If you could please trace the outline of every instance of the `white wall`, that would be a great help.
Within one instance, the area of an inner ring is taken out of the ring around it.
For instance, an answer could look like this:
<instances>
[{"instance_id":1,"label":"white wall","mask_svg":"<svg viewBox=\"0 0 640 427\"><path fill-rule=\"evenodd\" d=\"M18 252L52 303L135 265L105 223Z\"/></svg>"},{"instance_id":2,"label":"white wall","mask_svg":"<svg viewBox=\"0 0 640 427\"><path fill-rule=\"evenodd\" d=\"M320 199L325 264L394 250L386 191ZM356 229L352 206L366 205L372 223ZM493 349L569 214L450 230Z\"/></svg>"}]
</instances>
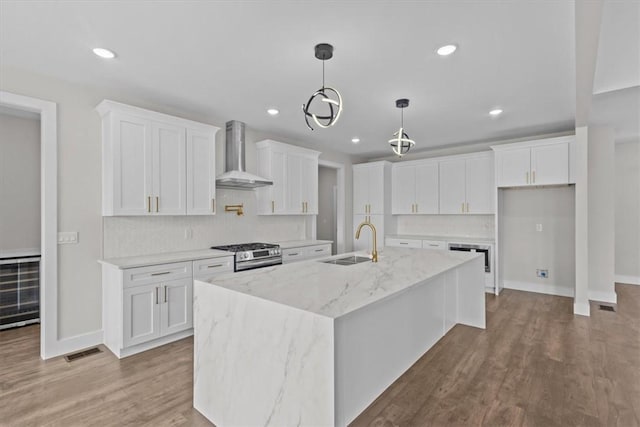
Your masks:
<instances>
[{"instance_id":1,"label":"white wall","mask_svg":"<svg viewBox=\"0 0 640 427\"><path fill-rule=\"evenodd\" d=\"M616 282L640 284L640 140L616 144L615 149L615 268Z\"/></svg>"},{"instance_id":2,"label":"white wall","mask_svg":"<svg viewBox=\"0 0 640 427\"><path fill-rule=\"evenodd\" d=\"M575 207L573 186L560 187L501 189L499 195L501 208L500 221L502 278L507 288L510 281L532 285L542 292L568 296L573 294L575 282ZM535 269L549 269L549 277L545 279L537 277ZM536 224L542 224L542 232L536 231Z\"/></svg>"},{"instance_id":3,"label":"white wall","mask_svg":"<svg viewBox=\"0 0 640 427\"><path fill-rule=\"evenodd\" d=\"M40 123L38 118L21 117L0 112L0 251L8 250L40 248Z\"/></svg>"},{"instance_id":4,"label":"white wall","mask_svg":"<svg viewBox=\"0 0 640 427\"><path fill-rule=\"evenodd\" d=\"M218 169L223 170L222 142L224 138L224 120L216 120L193 111L179 111L166 104L159 104L149 97L102 88L82 86L36 74L3 66L0 89L6 91L56 102L58 106L58 223L59 231L79 231L79 243L75 245L60 245L58 253L58 286L59 340L101 329L101 273L97 260L103 257L103 218L101 214L101 120L94 107L105 98L221 127L218 136ZM213 244L210 240L220 238L221 243L227 242L236 236L243 240L248 236L240 234L252 228L239 225L229 229L224 228L225 221L235 221L221 215L212 220L176 218L148 218L108 219L104 220L105 248L111 255L135 253L143 248L168 250L173 247L181 249ZM351 157L337 153L323 153L320 158L345 164L346 197L345 230L352 230L352 188ZM275 236L268 233L282 231L284 219L265 220L252 218L251 211L242 219L243 223L275 228L264 232L264 238L296 237L300 234L296 224L290 233ZM255 145L250 142L266 138L292 143L275 135L253 134L248 123L247 136L247 169L255 171ZM157 247L152 235L159 227L174 239L165 239ZM141 241L115 243L122 235L133 232ZM185 226L193 227L194 239L185 242L183 235ZM309 147L323 152L323 147ZM202 232L197 239L196 232ZM346 240L350 245L351 237Z\"/></svg>"},{"instance_id":5,"label":"white wall","mask_svg":"<svg viewBox=\"0 0 640 427\"><path fill-rule=\"evenodd\" d=\"M397 234L447 236L493 238L495 235L494 215L398 215L393 217L395 222Z\"/></svg>"},{"instance_id":6,"label":"white wall","mask_svg":"<svg viewBox=\"0 0 640 427\"><path fill-rule=\"evenodd\" d=\"M317 229L317 238L321 240L333 240L332 253L337 253L337 242L336 229L337 225L336 210L336 201L334 196L337 191L337 170L330 168L321 166L319 169L318 186L318 206Z\"/></svg>"},{"instance_id":7,"label":"white wall","mask_svg":"<svg viewBox=\"0 0 640 427\"><path fill-rule=\"evenodd\" d=\"M615 284L615 187L615 142L613 129L609 127L603 127L589 126L588 137L588 205L589 284L589 299L592 300L616 303Z\"/></svg>"}]
</instances>

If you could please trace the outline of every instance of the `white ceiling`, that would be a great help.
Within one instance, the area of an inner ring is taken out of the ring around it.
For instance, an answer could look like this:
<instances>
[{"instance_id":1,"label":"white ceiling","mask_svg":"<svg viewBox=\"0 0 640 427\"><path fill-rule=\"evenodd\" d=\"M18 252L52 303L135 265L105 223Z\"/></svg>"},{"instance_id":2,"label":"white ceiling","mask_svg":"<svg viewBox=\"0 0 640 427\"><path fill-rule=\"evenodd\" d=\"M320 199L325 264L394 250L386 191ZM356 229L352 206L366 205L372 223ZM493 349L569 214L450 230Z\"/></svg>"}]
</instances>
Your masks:
<instances>
[{"instance_id":1,"label":"white ceiling","mask_svg":"<svg viewBox=\"0 0 640 427\"><path fill-rule=\"evenodd\" d=\"M434 1L296 1L78 2L29 1L21 2L2 0L0 4L0 64L95 86L125 90L166 106L206 114L216 124L231 119L244 120L250 128L293 140L305 141L319 148L373 157L390 153L386 142L399 124L399 112L395 107L396 98L409 97L412 105L405 111L405 128L417 144L416 150L451 144L511 138L569 130L575 126L574 3L569 0L538 2L514 0L508 2ZM327 85L340 89L344 99L344 113L336 127L311 132L305 126L300 106L321 84L321 64L313 55L313 45L324 41L335 45L335 57L326 63ZM117 51L116 59L108 62L93 55L90 49L99 45ZM448 42L460 45L458 51L450 57L438 57L433 51ZM497 106L506 112L494 120L487 112ZM273 105L282 113L273 119L264 112ZM349 141L356 135L362 140L357 146Z\"/></svg>"}]
</instances>

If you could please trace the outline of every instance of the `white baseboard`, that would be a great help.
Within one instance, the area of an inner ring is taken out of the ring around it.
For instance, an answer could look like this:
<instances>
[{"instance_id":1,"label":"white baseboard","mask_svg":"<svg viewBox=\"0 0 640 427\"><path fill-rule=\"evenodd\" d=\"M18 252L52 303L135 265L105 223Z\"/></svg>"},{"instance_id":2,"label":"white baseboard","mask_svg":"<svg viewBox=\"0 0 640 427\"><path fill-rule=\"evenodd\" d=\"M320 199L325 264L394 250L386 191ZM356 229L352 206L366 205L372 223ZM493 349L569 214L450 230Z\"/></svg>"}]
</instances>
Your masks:
<instances>
[{"instance_id":1,"label":"white baseboard","mask_svg":"<svg viewBox=\"0 0 640 427\"><path fill-rule=\"evenodd\" d=\"M574 314L579 315L586 316L590 316L590 307L589 303L578 303L574 302Z\"/></svg>"},{"instance_id":2,"label":"white baseboard","mask_svg":"<svg viewBox=\"0 0 640 427\"><path fill-rule=\"evenodd\" d=\"M561 286L550 284L543 284L527 282L507 280L503 280L503 287L509 289L531 292L568 297L574 297L574 290L573 286Z\"/></svg>"},{"instance_id":3,"label":"white baseboard","mask_svg":"<svg viewBox=\"0 0 640 427\"><path fill-rule=\"evenodd\" d=\"M98 345L103 344L103 331L100 330L95 331L62 339L57 341L55 349L47 355L47 359L67 354Z\"/></svg>"},{"instance_id":4,"label":"white baseboard","mask_svg":"<svg viewBox=\"0 0 640 427\"><path fill-rule=\"evenodd\" d=\"M640 285L640 276L619 275L615 275L615 282L625 284Z\"/></svg>"},{"instance_id":5,"label":"white baseboard","mask_svg":"<svg viewBox=\"0 0 640 427\"><path fill-rule=\"evenodd\" d=\"M193 335L195 329L191 328L177 333L130 347L123 349L116 349L108 347L114 355L120 359L163 345L188 337Z\"/></svg>"},{"instance_id":6,"label":"white baseboard","mask_svg":"<svg viewBox=\"0 0 640 427\"><path fill-rule=\"evenodd\" d=\"M615 291L611 292L595 291L589 291L588 296L590 301L602 302L614 304L617 304L617 295Z\"/></svg>"}]
</instances>

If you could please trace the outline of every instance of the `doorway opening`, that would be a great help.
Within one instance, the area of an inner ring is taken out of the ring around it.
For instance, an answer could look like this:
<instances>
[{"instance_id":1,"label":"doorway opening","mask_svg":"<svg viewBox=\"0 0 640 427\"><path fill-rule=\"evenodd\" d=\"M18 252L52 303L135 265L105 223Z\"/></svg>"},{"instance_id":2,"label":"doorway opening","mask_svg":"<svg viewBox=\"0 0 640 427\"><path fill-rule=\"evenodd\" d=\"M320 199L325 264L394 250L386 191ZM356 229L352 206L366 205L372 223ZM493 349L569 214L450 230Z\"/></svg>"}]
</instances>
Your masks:
<instances>
[{"instance_id":1,"label":"doorway opening","mask_svg":"<svg viewBox=\"0 0 640 427\"><path fill-rule=\"evenodd\" d=\"M64 353L64 349L59 348L58 332L57 283L57 105L53 102L3 91L0 91L0 109L5 112L9 111L16 115L39 118L39 129L37 133L39 144L37 155L39 162L39 187L36 194L39 204L37 210L39 225L39 266L30 265L26 266L28 273L20 274L21 278L27 278L34 279L34 275L38 276L39 287L38 291L39 297L38 305L40 324L34 335L39 337L40 358L44 359L51 358ZM18 162L19 159L9 160ZM16 191L10 187L9 191Z\"/></svg>"},{"instance_id":2,"label":"doorway opening","mask_svg":"<svg viewBox=\"0 0 640 427\"><path fill-rule=\"evenodd\" d=\"M318 215L313 217L312 226L307 235L311 235L313 239L332 241L332 254L345 253L345 169L344 164L324 160L320 160L318 171Z\"/></svg>"}]
</instances>

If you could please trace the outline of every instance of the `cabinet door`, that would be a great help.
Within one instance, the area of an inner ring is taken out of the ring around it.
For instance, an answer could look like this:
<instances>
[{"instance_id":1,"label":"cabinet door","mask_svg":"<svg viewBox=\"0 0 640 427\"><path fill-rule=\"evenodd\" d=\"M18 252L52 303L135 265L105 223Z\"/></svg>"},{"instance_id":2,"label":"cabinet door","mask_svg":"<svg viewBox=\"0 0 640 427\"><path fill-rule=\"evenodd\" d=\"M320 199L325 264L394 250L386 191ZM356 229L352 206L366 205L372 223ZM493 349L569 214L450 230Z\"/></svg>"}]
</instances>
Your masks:
<instances>
[{"instance_id":1,"label":"cabinet door","mask_svg":"<svg viewBox=\"0 0 640 427\"><path fill-rule=\"evenodd\" d=\"M193 280L190 278L166 282L162 286L162 302L160 305L160 316L161 322L160 335L163 336L189 329L193 327Z\"/></svg>"},{"instance_id":2,"label":"cabinet door","mask_svg":"<svg viewBox=\"0 0 640 427\"><path fill-rule=\"evenodd\" d=\"M302 190L301 192L302 200L305 204L305 214L318 214L318 162L317 158L303 156L301 159L301 178Z\"/></svg>"},{"instance_id":3,"label":"cabinet door","mask_svg":"<svg viewBox=\"0 0 640 427\"><path fill-rule=\"evenodd\" d=\"M465 160L450 160L448 161L443 161L439 163L439 199L440 203L439 210L440 214L463 214L465 210L465 188L466 184L465 171Z\"/></svg>"},{"instance_id":4,"label":"cabinet door","mask_svg":"<svg viewBox=\"0 0 640 427\"><path fill-rule=\"evenodd\" d=\"M287 197L287 211L291 214L300 214L304 212L302 193L302 160L301 156L290 153L286 155L286 167L287 173L286 177Z\"/></svg>"},{"instance_id":5,"label":"cabinet door","mask_svg":"<svg viewBox=\"0 0 640 427\"><path fill-rule=\"evenodd\" d=\"M546 145L531 148L531 164L532 184L537 185L566 184L569 182L569 149L567 143L558 143L560 144Z\"/></svg>"},{"instance_id":6,"label":"cabinet door","mask_svg":"<svg viewBox=\"0 0 640 427\"><path fill-rule=\"evenodd\" d=\"M495 210L494 198L496 193L494 182L494 169L493 158L488 156L475 159L467 159L466 164L466 212L474 214L492 214Z\"/></svg>"},{"instance_id":7,"label":"cabinet door","mask_svg":"<svg viewBox=\"0 0 640 427\"><path fill-rule=\"evenodd\" d=\"M113 215L148 215L151 209L150 205L152 193L153 177L152 135L151 124L148 120L139 119L134 117L125 116L114 113L111 130L113 137L113 211ZM103 153L104 156L110 153Z\"/></svg>"},{"instance_id":8,"label":"cabinet door","mask_svg":"<svg viewBox=\"0 0 640 427\"><path fill-rule=\"evenodd\" d=\"M392 170L392 214L411 214L415 213L416 193L416 166L395 166Z\"/></svg>"},{"instance_id":9,"label":"cabinet door","mask_svg":"<svg viewBox=\"0 0 640 427\"><path fill-rule=\"evenodd\" d=\"M354 214L368 214L369 194L369 166L353 166L353 208Z\"/></svg>"},{"instance_id":10,"label":"cabinet door","mask_svg":"<svg viewBox=\"0 0 640 427\"><path fill-rule=\"evenodd\" d=\"M415 212L421 214L439 214L439 170L437 161L428 163L415 165L416 174L415 172L415 204L416 202Z\"/></svg>"},{"instance_id":11,"label":"cabinet door","mask_svg":"<svg viewBox=\"0 0 640 427\"><path fill-rule=\"evenodd\" d=\"M273 182L273 185L269 187L271 191L271 213L278 214L283 214L287 212L287 190L286 186L287 162L287 157L284 152L274 150L271 154L271 173L270 177Z\"/></svg>"},{"instance_id":12,"label":"cabinet door","mask_svg":"<svg viewBox=\"0 0 640 427\"><path fill-rule=\"evenodd\" d=\"M160 304L159 285L153 284L123 289L123 346L124 348L152 340L160 336Z\"/></svg>"},{"instance_id":13,"label":"cabinet door","mask_svg":"<svg viewBox=\"0 0 640 427\"><path fill-rule=\"evenodd\" d=\"M531 181L530 170L530 148L523 148L521 149L516 149L496 152L497 172L498 187L503 187L522 186L529 185Z\"/></svg>"},{"instance_id":14,"label":"cabinet door","mask_svg":"<svg viewBox=\"0 0 640 427\"><path fill-rule=\"evenodd\" d=\"M153 185L154 191L153 212L170 215L186 215L186 161L185 156L186 152L185 141L186 132L185 128L161 123L153 123Z\"/></svg>"},{"instance_id":15,"label":"cabinet door","mask_svg":"<svg viewBox=\"0 0 640 427\"><path fill-rule=\"evenodd\" d=\"M187 215L211 215L215 214L215 180L216 176L215 169L215 142L213 133L204 132L188 129L187 134L186 148L187 160L186 168L187 176L186 188L187 194Z\"/></svg>"},{"instance_id":16,"label":"cabinet door","mask_svg":"<svg viewBox=\"0 0 640 427\"><path fill-rule=\"evenodd\" d=\"M384 190L385 188L384 163L378 163L370 166L368 173L368 201L369 207L368 214L384 214Z\"/></svg>"}]
</instances>

